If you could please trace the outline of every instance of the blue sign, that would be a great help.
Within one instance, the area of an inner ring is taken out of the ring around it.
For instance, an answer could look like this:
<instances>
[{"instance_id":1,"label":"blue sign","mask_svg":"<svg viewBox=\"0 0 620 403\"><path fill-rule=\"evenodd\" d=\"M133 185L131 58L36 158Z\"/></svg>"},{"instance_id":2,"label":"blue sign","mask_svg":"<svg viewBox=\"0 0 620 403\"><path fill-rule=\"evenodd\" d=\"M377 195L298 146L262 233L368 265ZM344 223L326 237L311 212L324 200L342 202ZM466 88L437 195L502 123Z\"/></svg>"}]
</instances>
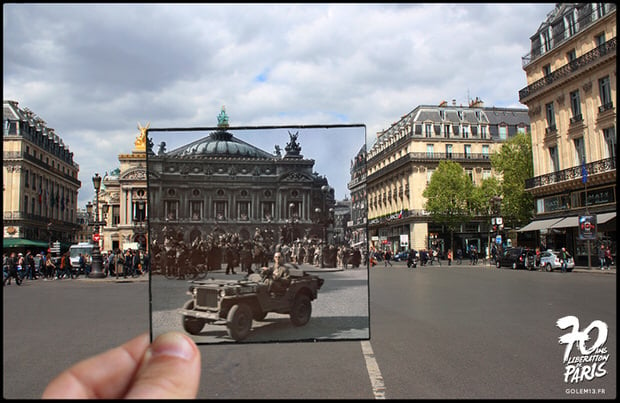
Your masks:
<instances>
[{"instance_id":1,"label":"blue sign","mask_svg":"<svg viewBox=\"0 0 620 403\"><path fill-rule=\"evenodd\" d=\"M502 242L502 237L501 235L497 235L495 241L496 244L501 244Z\"/></svg>"}]
</instances>

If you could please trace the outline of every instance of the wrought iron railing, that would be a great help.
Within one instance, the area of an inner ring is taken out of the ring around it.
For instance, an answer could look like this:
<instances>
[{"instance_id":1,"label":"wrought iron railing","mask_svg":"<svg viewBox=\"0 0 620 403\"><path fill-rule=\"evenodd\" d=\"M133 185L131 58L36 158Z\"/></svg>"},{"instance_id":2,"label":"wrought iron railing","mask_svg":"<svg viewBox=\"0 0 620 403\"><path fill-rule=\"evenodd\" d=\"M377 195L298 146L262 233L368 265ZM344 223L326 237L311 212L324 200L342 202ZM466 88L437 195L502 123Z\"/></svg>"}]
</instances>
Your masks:
<instances>
[{"instance_id":1,"label":"wrought iron railing","mask_svg":"<svg viewBox=\"0 0 620 403\"><path fill-rule=\"evenodd\" d=\"M616 52L616 39L615 37L589 52L563 66L519 91L520 102L549 85L560 80L577 71L598 62L603 57Z\"/></svg>"},{"instance_id":2,"label":"wrought iron railing","mask_svg":"<svg viewBox=\"0 0 620 403\"><path fill-rule=\"evenodd\" d=\"M580 178L583 176L582 172L583 166L577 166L528 179L525 182L525 189L530 189ZM616 161L614 157L601 160L586 164L587 175L591 175L611 171L616 169Z\"/></svg>"}]
</instances>

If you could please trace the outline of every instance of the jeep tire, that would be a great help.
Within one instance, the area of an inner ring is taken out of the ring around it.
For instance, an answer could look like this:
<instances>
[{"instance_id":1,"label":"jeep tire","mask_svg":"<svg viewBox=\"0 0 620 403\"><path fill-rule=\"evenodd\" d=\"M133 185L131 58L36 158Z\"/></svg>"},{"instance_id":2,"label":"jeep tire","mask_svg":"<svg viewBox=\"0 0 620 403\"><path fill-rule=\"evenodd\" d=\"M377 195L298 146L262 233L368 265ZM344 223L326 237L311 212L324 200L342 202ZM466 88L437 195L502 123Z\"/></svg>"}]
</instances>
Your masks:
<instances>
[{"instance_id":1,"label":"jeep tire","mask_svg":"<svg viewBox=\"0 0 620 403\"><path fill-rule=\"evenodd\" d=\"M229 311L227 317L227 327L229 336L236 341L240 341L247 337L251 329L253 317L251 308L247 305L242 303L233 306Z\"/></svg>"},{"instance_id":2,"label":"jeep tire","mask_svg":"<svg viewBox=\"0 0 620 403\"><path fill-rule=\"evenodd\" d=\"M204 326L205 321L201 319L188 316L183 316L182 323L184 330L190 334L194 335L198 335L202 330ZM187 310L193 310L194 306L194 300L190 300L185 303L183 308Z\"/></svg>"},{"instance_id":3,"label":"jeep tire","mask_svg":"<svg viewBox=\"0 0 620 403\"><path fill-rule=\"evenodd\" d=\"M294 326L303 326L310 320L312 308L310 298L305 294L300 294L296 296L290 311L290 319Z\"/></svg>"}]
</instances>

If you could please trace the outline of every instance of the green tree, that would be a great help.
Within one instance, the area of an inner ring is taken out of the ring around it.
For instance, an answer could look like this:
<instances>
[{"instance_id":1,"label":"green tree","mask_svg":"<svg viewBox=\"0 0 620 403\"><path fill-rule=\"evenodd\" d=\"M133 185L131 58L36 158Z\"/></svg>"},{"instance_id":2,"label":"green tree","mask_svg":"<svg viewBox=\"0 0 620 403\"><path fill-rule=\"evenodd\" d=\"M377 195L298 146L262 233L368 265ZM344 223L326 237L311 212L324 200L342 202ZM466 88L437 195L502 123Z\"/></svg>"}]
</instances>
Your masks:
<instances>
[{"instance_id":1,"label":"green tree","mask_svg":"<svg viewBox=\"0 0 620 403\"><path fill-rule=\"evenodd\" d=\"M533 196L529 193L525 192L525 180L533 176L533 164L531 140L531 133L519 133L513 137L502 145L499 152L491 155L491 163L496 172L502 174L501 187L501 194L502 198L501 209L501 216L503 217L505 225L512 228L526 224L530 221L534 212Z\"/></svg>"},{"instance_id":2,"label":"green tree","mask_svg":"<svg viewBox=\"0 0 620 403\"><path fill-rule=\"evenodd\" d=\"M429 213L433 221L438 224L443 225L450 231L450 245L453 249L453 235L455 230L459 229L461 225L469 221L472 217L471 196L473 189L472 181L463 169L461 165L453 161L444 160L440 162L437 169L432 175L430 181L423 194L426 199L425 208Z\"/></svg>"},{"instance_id":3,"label":"green tree","mask_svg":"<svg viewBox=\"0 0 620 403\"><path fill-rule=\"evenodd\" d=\"M488 177L490 178L483 179L478 186L474 186L472 192L470 200L470 206L473 213L477 216L486 216L490 215L492 204L492 198L501 195L501 181L496 177Z\"/></svg>"}]
</instances>

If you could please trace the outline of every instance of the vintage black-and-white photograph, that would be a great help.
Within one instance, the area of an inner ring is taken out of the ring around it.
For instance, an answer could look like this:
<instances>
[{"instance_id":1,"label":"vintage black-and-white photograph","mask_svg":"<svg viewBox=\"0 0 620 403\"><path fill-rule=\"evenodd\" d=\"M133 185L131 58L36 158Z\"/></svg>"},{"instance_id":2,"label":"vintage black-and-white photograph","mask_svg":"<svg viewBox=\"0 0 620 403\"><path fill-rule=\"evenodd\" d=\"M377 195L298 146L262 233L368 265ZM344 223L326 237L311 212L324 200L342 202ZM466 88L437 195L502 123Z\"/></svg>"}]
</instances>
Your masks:
<instances>
[{"instance_id":1,"label":"vintage black-and-white photograph","mask_svg":"<svg viewBox=\"0 0 620 403\"><path fill-rule=\"evenodd\" d=\"M148 205L149 246L152 256L150 284L151 306L151 338L171 330L183 330L198 343L276 342L289 341L362 340L370 338L366 221L365 217L352 217L353 158L365 146L365 125L311 126L235 127L228 125L228 117L223 107L216 128L143 128L147 137Z\"/></svg>"}]
</instances>

